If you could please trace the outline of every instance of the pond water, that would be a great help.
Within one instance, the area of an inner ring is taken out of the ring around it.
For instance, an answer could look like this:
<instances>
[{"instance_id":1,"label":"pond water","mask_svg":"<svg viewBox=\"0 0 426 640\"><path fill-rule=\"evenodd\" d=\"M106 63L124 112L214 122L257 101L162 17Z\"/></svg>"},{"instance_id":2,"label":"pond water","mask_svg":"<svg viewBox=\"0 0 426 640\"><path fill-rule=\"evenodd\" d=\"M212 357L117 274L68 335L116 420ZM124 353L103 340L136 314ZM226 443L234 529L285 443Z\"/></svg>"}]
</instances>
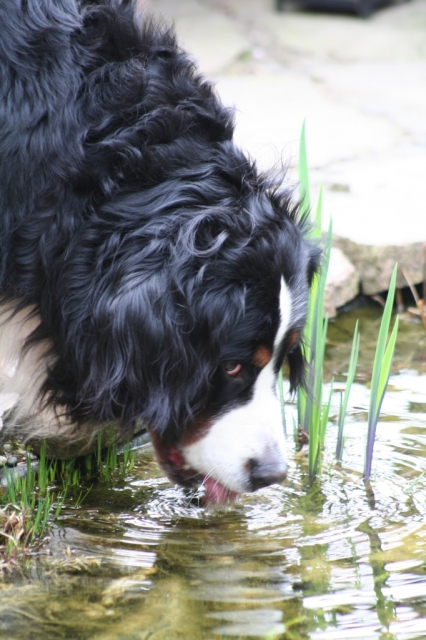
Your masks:
<instances>
[{"instance_id":1,"label":"pond water","mask_svg":"<svg viewBox=\"0 0 426 640\"><path fill-rule=\"evenodd\" d=\"M197 506L185 492L170 485L161 475L149 451L139 451L133 471L119 487L95 486L78 509L68 505L51 531L51 538L43 553L29 559L21 569L0 581L0 638L14 639L187 640L230 638L335 639L360 639L401 640L426 637L426 478L424 474L426 453L426 339L419 324L402 320L394 368L377 433L371 485L368 491L362 479L368 398L367 383L379 324L379 312L369 309L362 312L360 366L350 403L342 468L335 466L336 417L339 395L336 390L321 476L313 484L308 481L306 457L295 454L290 433L290 469L288 482L246 496L235 504L212 512ZM330 325L327 372L344 381L356 311L341 317ZM288 425L295 407L288 403Z\"/></svg>"}]
</instances>

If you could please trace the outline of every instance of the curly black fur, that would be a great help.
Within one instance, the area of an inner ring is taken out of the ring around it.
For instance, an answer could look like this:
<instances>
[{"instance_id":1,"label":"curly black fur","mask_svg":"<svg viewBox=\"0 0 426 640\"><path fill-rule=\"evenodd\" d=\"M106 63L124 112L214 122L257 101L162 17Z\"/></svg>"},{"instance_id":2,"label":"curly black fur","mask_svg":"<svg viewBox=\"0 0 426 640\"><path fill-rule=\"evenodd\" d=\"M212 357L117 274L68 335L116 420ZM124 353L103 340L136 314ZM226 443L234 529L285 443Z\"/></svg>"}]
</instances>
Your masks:
<instances>
[{"instance_id":1,"label":"curly black fur","mask_svg":"<svg viewBox=\"0 0 426 640\"><path fill-rule=\"evenodd\" d=\"M191 59L178 47L173 31L138 16L132 3L112 0L97 4L65 0L2 0L0 7L0 295L16 309L29 308L40 317L40 323L27 342L28 349L47 341L50 348L45 380L41 388L43 402L68 415L76 425L117 420L123 429L132 429L138 420L173 442L199 413L220 412L228 403L219 380L221 363L227 359L248 357L259 344L272 345L279 320L278 298L282 276L297 301L292 324L300 330L303 325L309 284L318 262L318 251L307 242L290 195L272 180L258 174L255 165L233 143L233 113L221 104L211 84L198 74ZM304 368L299 345L295 345L290 357L292 386L299 383ZM288 356L284 345L280 360Z\"/></svg>"}]
</instances>

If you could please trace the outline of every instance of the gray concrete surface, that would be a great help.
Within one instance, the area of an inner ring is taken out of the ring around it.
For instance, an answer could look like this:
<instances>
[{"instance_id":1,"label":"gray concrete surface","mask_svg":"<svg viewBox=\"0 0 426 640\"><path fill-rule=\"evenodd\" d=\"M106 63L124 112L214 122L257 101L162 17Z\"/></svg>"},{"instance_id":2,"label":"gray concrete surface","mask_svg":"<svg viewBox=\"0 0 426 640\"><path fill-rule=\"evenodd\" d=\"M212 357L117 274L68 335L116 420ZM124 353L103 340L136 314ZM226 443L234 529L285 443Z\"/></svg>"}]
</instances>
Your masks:
<instances>
[{"instance_id":1,"label":"gray concrete surface","mask_svg":"<svg viewBox=\"0 0 426 640\"><path fill-rule=\"evenodd\" d=\"M322 184L324 189L324 226L332 218L336 244L354 264L364 291L373 294L386 287L394 261L398 260L416 283L423 279L422 246L426 238L426 2L421 0L397 3L379 10L368 21L352 16L302 12L294 9L277 14L272 0L151 0L149 9L175 24L182 45L192 53L207 76L214 80L224 102L237 108L236 139L265 169L283 161L295 167L301 122L306 119L308 152L313 192ZM290 178L296 181L296 173L290 169ZM348 291L354 292L352 275ZM399 285L405 284L401 269ZM359 253L363 260L353 260Z\"/></svg>"}]
</instances>

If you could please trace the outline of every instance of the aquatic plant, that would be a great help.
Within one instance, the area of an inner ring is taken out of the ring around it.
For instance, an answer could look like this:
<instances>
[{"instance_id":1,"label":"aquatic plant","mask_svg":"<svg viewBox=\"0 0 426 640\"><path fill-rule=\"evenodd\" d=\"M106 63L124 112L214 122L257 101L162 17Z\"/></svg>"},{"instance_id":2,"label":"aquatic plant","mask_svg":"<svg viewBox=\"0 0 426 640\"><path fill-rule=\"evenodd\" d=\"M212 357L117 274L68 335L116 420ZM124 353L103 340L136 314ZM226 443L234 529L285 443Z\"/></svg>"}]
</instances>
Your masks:
<instances>
[{"instance_id":1,"label":"aquatic plant","mask_svg":"<svg viewBox=\"0 0 426 640\"><path fill-rule=\"evenodd\" d=\"M323 373L328 321L324 314L325 289L332 241L332 228L331 223L325 240L323 257L319 272L313 279L309 300L307 318L303 336L303 348L308 370L306 386L299 389L297 394L298 426L295 430L297 439L301 432L307 434L309 442L308 459L309 477L314 478L318 472L329 416L333 386L332 379L327 402L323 398ZM372 374L368 420L364 476L367 481L370 476L375 436L381 407L387 387L391 369L398 328L398 317L396 320L390 337L386 345L394 299L396 283L396 265L391 280L378 338ZM336 459L340 462L342 458L343 444L343 432L350 392L355 377L360 343L360 338L357 321L354 332L350 360L345 389L341 398L338 422L338 432L336 450ZM300 139L299 156L299 180L302 215L308 216L310 208L310 190L306 146L305 123L303 123ZM310 232L311 238L319 242L322 237L322 190L320 189L317 207ZM279 386L281 404L284 412L284 404L282 386L282 377L279 377Z\"/></svg>"},{"instance_id":2,"label":"aquatic plant","mask_svg":"<svg viewBox=\"0 0 426 640\"><path fill-rule=\"evenodd\" d=\"M323 447L331 400L331 390L327 402L323 404L323 367L328 321L324 316L324 308L325 288L331 248L332 227L330 223L319 273L314 276L311 288L308 306L308 312L303 337L303 349L308 368L306 388L299 388L297 397L298 413L298 426L309 436L309 453L308 460L309 476L315 477L320 459L320 448ZM305 126L304 122L301 132L299 154L299 173L300 197L302 204L302 215L308 216L310 204L310 190L306 149ZM315 216L310 231L311 238L319 242L322 234L322 190L320 190Z\"/></svg>"},{"instance_id":3,"label":"aquatic plant","mask_svg":"<svg viewBox=\"0 0 426 640\"><path fill-rule=\"evenodd\" d=\"M35 464L31 455L27 453L25 468L13 468L4 470L6 485L0 496L0 503L4 505L0 510L0 552L3 556L3 562L14 561L18 555L23 555L39 547L47 533L51 522L58 518L65 502L66 497L71 498L74 508L78 508L89 493L92 485L87 488L87 480L96 478L108 483L122 479L133 467L135 457L128 444L119 453L116 442L112 440L104 449L99 439L97 451L84 457L67 460L48 460L46 452L46 443L41 447L39 459Z\"/></svg>"},{"instance_id":4,"label":"aquatic plant","mask_svg":"<svg viewBox=\"0 0 426 640\"><path fill-rule=\"evenodd\" d=\"M48 463L46 456L46 449L44 445L41 450L37 468L28 452L26 459L26 467L20 472L18 468L5 469L4 475L7 485L2 496L2 502L7 503L3 508L3 525L7 527L11 516L13 521L17 522L16 517L22 521L22 527L17 536L16 529L14 535L9 537L5 550L7 554L13 553L21 543L24 550L30 543L41 540L46 533L49 516L53 510L58 514L62 507L66 492L52 492L49 487L49 481L56 472L56 462ZM8 537L5 528L0 528L0 536Z\"/></svg>"},{"instance_id":5,"label":"aquatic plant","mask_svg":"<svg viewBox=\"0 0 426 640\"><path fill-rule=\"evenodd\" d=\"M364 472L364 479L368 480L371 474L372 458L377 425L381 407L386 391L391 371L394 351L398 329L399 318L397 316L390 336L387 342L396 286L397 265L395 265L390 282L389 289L380 327L373 366L370 393L370 397L368 417L368 428Z\"/></svg>"},{"instance_id":6,"label":"aquatic plant","mask_svg":"<svg viewBox=\"0 0 426 640\"><path fill-rule=\"evenodd\" d=\"M29 517L31 523L31 511L14 504L6 504L0 510L0 571L13 567L16 563L17 558L32 552L44 543L42 539L36 543L31 539L32 527L29 523Z\"/></svg>"},{"instance_id":7,"label":"aquatic plant","mask_svg":"<svg viewBox=\"0 0 426 640\"><path fill-rule=\"evenodd\" d=\"M343 450L343 432L350 392L355 376L358 359L360 341L360 337L357 319L355 326L353 337L350 359L345 388L344 392L341 397L338 421L338 432L336 448L336 460L341 463Z\"/></svg>"}]
</instances>

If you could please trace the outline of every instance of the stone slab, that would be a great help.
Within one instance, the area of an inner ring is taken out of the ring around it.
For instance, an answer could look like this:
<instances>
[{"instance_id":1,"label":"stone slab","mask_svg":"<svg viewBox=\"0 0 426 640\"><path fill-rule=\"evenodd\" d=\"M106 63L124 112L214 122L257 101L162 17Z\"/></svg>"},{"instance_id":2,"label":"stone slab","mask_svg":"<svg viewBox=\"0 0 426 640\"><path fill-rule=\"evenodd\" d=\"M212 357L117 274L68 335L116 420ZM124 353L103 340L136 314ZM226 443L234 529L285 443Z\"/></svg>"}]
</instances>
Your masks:
<instances>
[{"instance_id":1,"label":"stone slab","mask_svg":"<svg viewBox=\"0 0 426 640\"><path fill-rule=\"evenodd\" d=\"M404 275L406 273L411 282L418 283L422 282L424 277L424 271L425 243L418 243L407 245L379 246L359 244L345 238L334 237L334 245L339 248L355 267L362 291L365 295L373 295L388 290L391 275L395 264L398 262L397 287L402 288L407 286L407 281Z\"/></svg>"},{"instance_id":2,"label":"stone slab","mask_svg":"<svg viewBox=\"0 0 426 640\"><path fill-rule=\"evenodd\" d=\"M200 62L200 67L217 82L217 89L225 103L235 105L237 109L236 139L265 169L283 163L290 168L289 181L296 182L295 166L301 125L306 117L308 153L314 196L321 183L324 189L324 226L332 216L335 235L334 246L344 251L358 273L358 282L366 292L374 294L386 288L395 259L404 265L414 281L422 280L422 248L426 238L426 223L424 179L426 170L426 2L419 0L397 3L378 11L367 21L350 15L312 13L293 10L276 13L273 2L255 0L151 0L151 8L174 20L185 44Z\"/></svg>"},{"instance_id":3,"label":"stone slab","mask_svg":"<svg viewBox=\"0 0 426 640\"><path fill-rule=\"evenodd\" d=\"M337 315L339 308L357 296L359 292L359 276L356 268L340 248L335 247L331 247L329 266L326 283L324 306L324 315L331 318Z\"/></svg>"},{"instance_id":4,"label":"stone slab","mask_svg":"<svg viewBox=\"0 0 426 640\"><path fill-rule=\"evenodd\" d=\"M371 245L379 247L409 246L426 240L426 149L408 145L401 146L392 153L384 152L378 153L374 158L359 160L348 163L338 162L326 170L313 171L315 185L324 184L324 228L328 228L328 218L332 218L334 234L347 238L360 245Z\"/></svg>"},{"instance_id":5,"label":"stone slab","mask_svg":"<svg viewBox=\"0 0 426 640\"><path fill-rule=\"evenodd\" d=\"M391 154L399 130L387 120L379 121L350 106L337 102L327 95L316 81L291 71L279 73L264 73L252 76L222 75L217 78L217 90L224 103L236 107L236 141L257 160L263 169L282 163L294 166L297 162L299 137L303 121L306 121L308 159L311 169L322 168L324 173L337 162L347 163L359 158L370 157L380 152Z\"/></svg>"},{"instance_id":6,"label":"stone slab","mask_svg":"<svg viewBox=\"0 0 426 640\"><path fill-rule=\"evenodd\" d=\"M208 75L218 73L251 48L251 44L245 36L243 30L223 12L214 10L204 3L196 0L151 0L149 7L153 14L168 23L173 22L181 45L194 56L203 72Z\"/></svg>"}]
</instances>

